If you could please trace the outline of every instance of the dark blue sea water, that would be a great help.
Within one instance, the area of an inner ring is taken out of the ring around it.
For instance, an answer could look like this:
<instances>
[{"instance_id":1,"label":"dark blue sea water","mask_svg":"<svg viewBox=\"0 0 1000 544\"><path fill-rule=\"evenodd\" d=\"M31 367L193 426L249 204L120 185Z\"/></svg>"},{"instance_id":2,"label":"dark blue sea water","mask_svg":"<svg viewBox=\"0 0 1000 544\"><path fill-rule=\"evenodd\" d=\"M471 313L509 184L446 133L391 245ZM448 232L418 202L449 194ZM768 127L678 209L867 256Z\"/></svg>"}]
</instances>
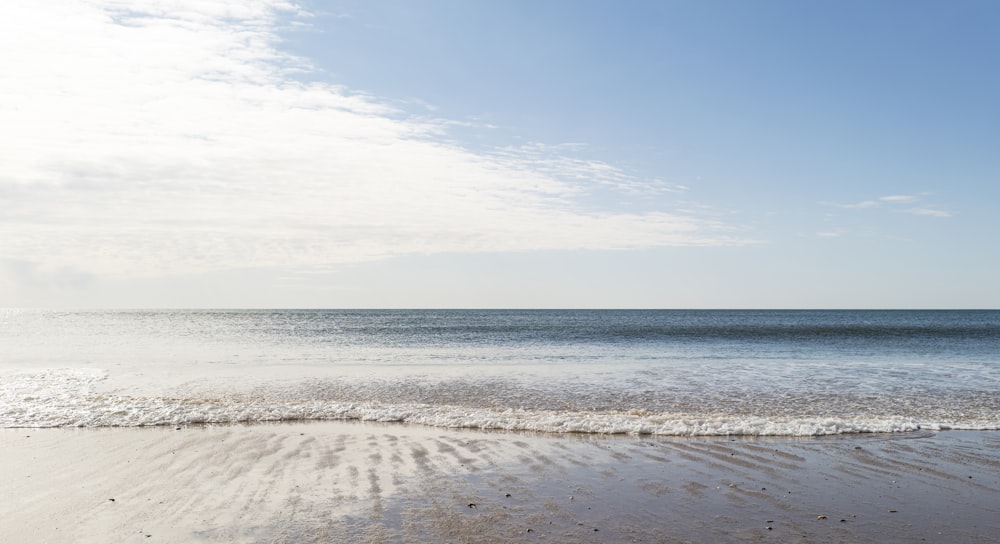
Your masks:
<instances>
[{"instance_id":1,"label":"dark blue sea water","mask_svg":"<svg viewBox=\"0 0 1000 544\"><path fill-rule=\"evenodd\" d=\"M372 310L80 311L0 310L0 426L123 426L323 419L354 419L407 422L426 425L557 432L662 434L805 435L933 429L1000 429L1000 311L850 311Z\"/></svg>"}]
</instances>

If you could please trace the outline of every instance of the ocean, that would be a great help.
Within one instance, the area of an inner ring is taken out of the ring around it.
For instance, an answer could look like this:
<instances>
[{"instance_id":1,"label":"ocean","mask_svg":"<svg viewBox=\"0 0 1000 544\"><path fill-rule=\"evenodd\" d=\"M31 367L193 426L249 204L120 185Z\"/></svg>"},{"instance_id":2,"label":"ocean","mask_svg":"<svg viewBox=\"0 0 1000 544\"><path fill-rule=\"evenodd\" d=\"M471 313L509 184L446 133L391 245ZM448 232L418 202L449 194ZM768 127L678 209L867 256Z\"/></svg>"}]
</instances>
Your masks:
<instances>
[{"instance_id":1,"label":"ocean","mask_svg":"<svg viewBox=\"0 0 1000 544\"><path fill-rule=\"evenodd\" d=\"M442 310L191 310L61 311L0 309L0 427L174 426L320 420L362 420L435 426L562 433L791 436L959 429L1000 430L1000 311Z\"/></svg>"}]
</instances>

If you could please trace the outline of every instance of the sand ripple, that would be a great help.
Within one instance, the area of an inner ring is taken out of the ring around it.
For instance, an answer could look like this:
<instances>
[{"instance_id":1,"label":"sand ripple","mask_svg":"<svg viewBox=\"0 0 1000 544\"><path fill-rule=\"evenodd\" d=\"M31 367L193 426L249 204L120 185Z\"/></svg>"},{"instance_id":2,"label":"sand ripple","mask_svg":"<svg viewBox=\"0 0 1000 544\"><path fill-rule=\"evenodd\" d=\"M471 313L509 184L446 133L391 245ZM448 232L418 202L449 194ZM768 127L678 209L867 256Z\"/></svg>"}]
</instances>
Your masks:
<instances>
[{"instance_id":1,"label":"sand ripple","mask_svg":"<svg viewBox=\"0 0 1000 544\"><path fill-rule=\"evenodd\" d=\"M1000 432L957 432L810 438L647 438L576 436L446 430L402 425L326 422L276 425L110 429L0 429L2 499L0 509L5 542L635 542L770 541L831 542L987 541L1000 532Z\"/></svg>"}]
</instances>

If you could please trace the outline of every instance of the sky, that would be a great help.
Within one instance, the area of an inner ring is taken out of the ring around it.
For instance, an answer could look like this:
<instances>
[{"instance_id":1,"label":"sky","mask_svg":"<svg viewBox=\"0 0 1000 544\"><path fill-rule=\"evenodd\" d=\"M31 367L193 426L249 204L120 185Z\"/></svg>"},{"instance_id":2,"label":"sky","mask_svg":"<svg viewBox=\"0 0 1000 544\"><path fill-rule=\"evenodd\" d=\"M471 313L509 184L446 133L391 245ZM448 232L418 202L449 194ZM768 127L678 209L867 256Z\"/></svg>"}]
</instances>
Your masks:
<instances>
[{"instance_id":1,"label":"sky","mask_svg":"<svg viewBox=\"0 0 1000 544\"><path fill-rule=\"evenodd\" d=\"M110 308L1000 308L1000 215L995 211L1000 195L1000 4L989 0L930 1L544 0L344 0L6 0L0 11L0 307Z\"/></svg>"}]
</instances>

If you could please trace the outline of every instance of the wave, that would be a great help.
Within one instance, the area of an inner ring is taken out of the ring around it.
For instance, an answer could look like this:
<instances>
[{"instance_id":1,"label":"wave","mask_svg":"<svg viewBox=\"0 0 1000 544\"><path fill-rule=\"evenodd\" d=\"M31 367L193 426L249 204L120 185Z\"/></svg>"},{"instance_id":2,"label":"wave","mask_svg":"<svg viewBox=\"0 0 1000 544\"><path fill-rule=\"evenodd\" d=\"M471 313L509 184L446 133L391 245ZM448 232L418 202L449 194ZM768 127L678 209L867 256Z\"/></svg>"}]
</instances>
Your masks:
<instances>
[{"instance_id":1,"label":"wave","mask_svg":"<svg viewBox=\"0 0 1000 544\"><path fill-rule=\"evenodd\" d=\"M246 424L282 421L347 420L416 424L436 427L533 432L689 436L815 436L861 433L886 433L954 429L977 430L1000 430L1000 421L977 420L955 421L933 421L911 416L862 416L842 415L799 417L713 413L684 413L652 412L640 409L605 411L537 410L507 407L483 408L441 404L365 402L340 402L312 399L290 400L283 396L258 393L195 397L118 395L97 393L95 386L107 377L107 372L95 369L60 369L37 372L8 373L0 376L0 427L119 427L174 426L201 424Z\"/></svg>"}]
</instances>

